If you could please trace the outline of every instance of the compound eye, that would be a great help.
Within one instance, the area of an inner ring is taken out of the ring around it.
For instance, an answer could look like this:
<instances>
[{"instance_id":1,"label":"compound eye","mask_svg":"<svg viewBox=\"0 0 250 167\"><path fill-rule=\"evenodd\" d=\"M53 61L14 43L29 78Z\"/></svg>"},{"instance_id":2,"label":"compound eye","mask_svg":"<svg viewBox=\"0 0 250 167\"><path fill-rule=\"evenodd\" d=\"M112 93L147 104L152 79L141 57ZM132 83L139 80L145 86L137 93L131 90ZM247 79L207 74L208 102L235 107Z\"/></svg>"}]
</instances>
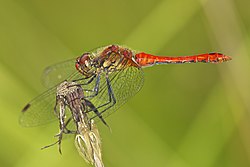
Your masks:
<instances>
[{"instance_id":1,"label":"compound eye","mask_svg":"<svg viewBox=\"0 0 250 167\"><path fill-rule=\"evenodd\" d=\"M80 65L84 65L88 66L88 63L90 59L89 57L89 53L85 53L78 59L78 62Z\"/></svg>"}]
</instances>

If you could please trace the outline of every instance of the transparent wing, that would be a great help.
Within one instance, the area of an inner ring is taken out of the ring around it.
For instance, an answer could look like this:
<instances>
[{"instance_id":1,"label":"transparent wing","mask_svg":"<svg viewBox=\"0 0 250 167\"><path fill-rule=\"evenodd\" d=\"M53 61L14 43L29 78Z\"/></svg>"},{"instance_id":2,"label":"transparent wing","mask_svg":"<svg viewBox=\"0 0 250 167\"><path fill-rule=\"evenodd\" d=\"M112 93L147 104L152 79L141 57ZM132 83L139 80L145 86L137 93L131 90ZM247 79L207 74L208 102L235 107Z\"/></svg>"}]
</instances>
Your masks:
<instances>
[{"instance_id":1,"label":"transparent wing","mask_svg":"<svg viewBox=\"0 0 250 167\"><path fill-rule=\"evenodd\" d=\"M46 67L42 75L42 83L46 88L50 88L63 81L67 79L71 75L74 73L78 73L78 72L75 67L75 63L76 59L72 59L59 63Z\"/></svg>"},{"instance_id":2,"label":"transparent wing","mask_svg":"<svg viewBox=\"0 0 250 167\"><path fill-rule=\"evenodd\" d=\"M20 116L19 121L22 126L29 127L37 126L41 125L57 120L57 117L54 112L54 107L56 104L56 95L57 87L60 83L59 84L56 82L61 82L67 79L68 81L77 80L83 77L83 75L74 69L74 72L70 74L71 73L64 74L65 78L61 78L63 79L57 78L53 80L53 76L56 74L60 74L61 69L62 69L60 65L66 65L66 67L69 67L65 64L71 64L69 63L73 61L67 61L64 63L60 63L56 65L48 67L48 69L52 69L52 71L46 74L48 74L49 75L45 75L45 80L49 81L47 86L50 85L56 84L57 85L53 87L43 93L32 100L25 106ZM75 131L75 125L73 120L71 120L67 127L71 130ZM67 119L71 117L71 113L68 108L67 106L66 109L66 113ZM81 83L88 82L85 80L81 80Z\"/></svg>"},{"instance_id":3,"label":"transparent wing","mask_svg":"<svg viewBox=\"0 0 250 167\"><path fill-rule=\"evenodd\" d=\"M133 67L132 66L120 71L114 72L111 74L109 74L109 79L110 79L113 92L116 99L116 104L101 114L104 118L108 116L119 108L125 103L127 102L129 98L135 95L141 89L143 85L144 79L143 71L139 68ZM100 90L97 96L94 97L89 100L98 108L99 112L101 112L107 107L113 104L112 102L107 105L103 107L99 108L98 107L108 102L109 101L108 90L106 81L105 76L105 74L102 74L100 82ZM94 88L95 82L94 80L92 83L87 86L87 88L92 89ZM93 113L89 113L91 118L92 117L96 115ZM97 117L95 119L97 123L99 120ZM87 95L89 94L85 93L86 97L89 96Z\"/></svg>"},{"instance_id":4,"label":"transparent wing","mask_svg":"<svg viewBox=\"0 0 250 167\"><path fill-rule=\"evenodd\" d=\"M54 107L56 103L56 87L53 87L42 94L38 96L28 103L24 108L20 116L19 121L21 125L27 127L31 127L40 125L45 124L57 119L56 115L54 113Z\"/></svg>"}]
</instances>

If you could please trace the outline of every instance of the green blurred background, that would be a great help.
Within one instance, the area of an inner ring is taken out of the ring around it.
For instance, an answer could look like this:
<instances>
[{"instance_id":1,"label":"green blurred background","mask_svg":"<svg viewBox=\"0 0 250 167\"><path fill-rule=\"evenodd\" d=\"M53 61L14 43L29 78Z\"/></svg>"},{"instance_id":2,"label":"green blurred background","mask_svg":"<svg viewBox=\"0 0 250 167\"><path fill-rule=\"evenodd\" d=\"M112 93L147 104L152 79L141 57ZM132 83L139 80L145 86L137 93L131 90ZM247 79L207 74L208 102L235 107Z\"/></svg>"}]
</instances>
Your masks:
<instances>
[{"instance_id":1,"label":"green blurred background","mask_svg":"<svg viewBox=\"0 0 250 167\"><path fill-rule=\"evenodd\" d=\"M116 113L106 119L112 129L112 134L104 125L98 124L103 142L103 159L106 166L111 167L150 167L154 166L165 167L245 167L250 166L250 77L249 36L250 21L249 0L149 0L145 1L123 0L74 0L70 1L54 0L0 0L0 166L5 167L13 166L20 167L88 166L78 154L71 139L65 140L63 144L63 155L59 155L57 146L41 151L40 148L55 141L53 136L58 130L57 122L36 128L23 128L18 123L18 117L23 106L30 100L45 90L40 83L40 77L44 68L49 65L78 56L85 51L110 44L124 44L134 49L160 55L171 55L175 56L188 55L218 51L233 57L233 61L222 64L190 64L157 66L145 69L145 83L143 89Z\"/></svg>"}]
</instances>

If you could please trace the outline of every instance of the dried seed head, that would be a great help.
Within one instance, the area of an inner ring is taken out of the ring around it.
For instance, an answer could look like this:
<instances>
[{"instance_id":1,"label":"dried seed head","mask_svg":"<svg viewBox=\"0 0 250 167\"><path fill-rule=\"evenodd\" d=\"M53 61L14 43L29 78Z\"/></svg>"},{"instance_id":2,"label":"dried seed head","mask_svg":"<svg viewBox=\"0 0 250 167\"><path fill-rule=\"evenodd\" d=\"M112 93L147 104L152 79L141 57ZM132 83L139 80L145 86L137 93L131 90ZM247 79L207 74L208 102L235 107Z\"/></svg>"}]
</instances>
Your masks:
<instances>
[{"instance_id":1,"label":"dried seed head","mask_svg":"<svg viewBox=\"0 0 250 167\"><path fill-rule=\"evenodd\" d=\"M78 133L75 138L75 145L79 153L85 160L87 162L96 167L104 167L104 165L102 161L101 148L101 141L99 133L97 128L92 119L91 124L91 126L90 130L84 123L80 123L78 129Z\"/></svg>"}]
</instances>

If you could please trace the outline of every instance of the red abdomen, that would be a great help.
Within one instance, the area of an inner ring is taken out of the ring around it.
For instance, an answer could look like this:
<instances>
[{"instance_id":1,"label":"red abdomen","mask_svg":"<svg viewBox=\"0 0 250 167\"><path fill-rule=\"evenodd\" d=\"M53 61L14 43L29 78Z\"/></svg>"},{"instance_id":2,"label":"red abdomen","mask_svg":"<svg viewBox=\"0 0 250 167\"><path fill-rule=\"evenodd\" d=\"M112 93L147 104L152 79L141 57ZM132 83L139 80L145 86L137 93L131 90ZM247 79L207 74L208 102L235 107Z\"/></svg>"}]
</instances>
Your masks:
<instances>
[{"instance_id":1,"label":"red abdomen","mask_svg":"<svg viewBox=\"0 0 250 167\"><path fill-rule=\"evenodd\" d=\"M225 62L231 60L231 57L224 55L220 53L213 53L203 54L191 56L172 57L164 56L156 56L142 52L135 55L135 61L141 66L150 66L158 64L167 64L186 63L195 63L199 62L208 63L218 63Z\"/></svg>"}]
</instances>

